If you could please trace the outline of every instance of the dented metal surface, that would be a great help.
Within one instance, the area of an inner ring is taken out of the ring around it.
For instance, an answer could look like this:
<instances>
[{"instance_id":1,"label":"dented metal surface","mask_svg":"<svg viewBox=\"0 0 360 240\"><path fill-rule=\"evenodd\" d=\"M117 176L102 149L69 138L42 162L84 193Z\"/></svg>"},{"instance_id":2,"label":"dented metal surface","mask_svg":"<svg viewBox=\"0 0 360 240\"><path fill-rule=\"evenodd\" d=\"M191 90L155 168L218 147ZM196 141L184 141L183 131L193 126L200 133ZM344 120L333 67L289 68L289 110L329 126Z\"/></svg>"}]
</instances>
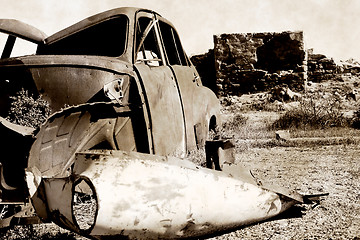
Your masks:
<instances>
[{"instance_id":1,"label":"dented metal surface","mask_svg":"<svg viewBox=\"0 0 360 240\"><path fill-rule=\"evenodd\" d=\"M11 44L4 49L6 59L0 60L0 82L11 86L0 92L0 99L6 99L22 87L41 96L48 101L53 114L35 131L10 124L1 118L1 131L11 136L10 145L20 139L26 139L23 150L10 161L10 157L1 159L1 168L5 173L15 167L17 176L1 175L2 196L1 201L25 202L30 199L38 217L44 222L52 221L61 226L85 236L102 239L120 236L137 239L152 238L183 238L200 236L238 227L275 216L296 203L304 202L303 196L294 192L261 183L245 170L233 164L232 144L221 141L206 143L209 133L220 123L220 104L214 93L202 85L199 75L182 48L180 40L174 27L170 22L153 11L134 8L119 8L92 16L47 38L33 28L15 21L0 20L0 31L27 39L39 44L36 55L10 58ZM185 156L193 149L204 149L205 144L213 150L207 157L208 167L216 170L202 168L184 160L170 156ZM7 111L8 102L0 104L2 117ZM9 226L11 221L6 219L0 226ZM3 145L2 151L7 152Z\"/></svg>"},{"instance_id":2,"label":"dented metal surface","mask_svg":"<svg viewBox=\"0 0 360 240\"><path fill-rule=\"evenodd\" d=\"M45 193L50 218L60 225L84 235L104 239L108 236L124 236L133 239L184 238L212 234L220 230L225 230L234 228L270 218L282 212L298 201L259 187L253 184L241 176L233 177L229 173L202 168L186 160L182 160L172 157L165 157L133 152L115 151L89 151L82 153L77 153L72 175L66 178L40 178L34 174L34 169L28 172L28 182L38 182L31 194L42 189ZM74 203L74 184L79 179L85 179L92 190L96 201L96 212L91 219L86 220L96 223L85 229L80 229L78 222L74 221L74 212L70 212ZM43 202L44 198L34 197L33 202Z\"/></svg>"}]
</instances>

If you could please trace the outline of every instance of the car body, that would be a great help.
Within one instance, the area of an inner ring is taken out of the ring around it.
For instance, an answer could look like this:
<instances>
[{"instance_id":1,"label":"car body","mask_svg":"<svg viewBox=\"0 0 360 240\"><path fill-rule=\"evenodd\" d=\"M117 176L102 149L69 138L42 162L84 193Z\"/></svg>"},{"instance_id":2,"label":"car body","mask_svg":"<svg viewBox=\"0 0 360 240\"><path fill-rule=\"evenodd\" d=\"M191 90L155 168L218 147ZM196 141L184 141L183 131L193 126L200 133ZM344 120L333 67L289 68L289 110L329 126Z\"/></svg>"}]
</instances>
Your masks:
<instances>
[{"instance_id":1,"label":"car body","mask_svg":"<svg viewBox=\"0 0 360 240\"><path fill-rule=\"evenodd\" d=\"M0 31L9 35L0 59L0 81L2 85L0 111L1 117L5 118L9 110L9 97L23 88L36 96L41 95L49 104L50 109L54 114L53 119L62 114L76 115L76 111L90 112L98 117L98 122L111 120L113 124L107 125L95 136L87 137L80 134L76 139L68 137L67 141L78 142L74 145L65 149L60 144L67 140L60 141L56 136L50 136L53 148L49 149L50 140L36 141L31 140L26 127L18 131L14 130L20 128L9 123L2 124L3 134L9 141L1 146L5 156L1 159L4 175L3 188L2 201L22 201L26 200L25 168L29 165L49 166L47 157L52 156L64 164L55 164L59 173L76 151L99 148L133 151L152 154L185 156L194 149L203 148L209 129L214 128L219 119L219 102L214 93L203 85L195 68L184 51L176 30L170 22L153 11L136 8L119 8L104 12L88 18L48 37L41 30L16 20L8 19L0 19ZM36 54L16 57L11 57L14 44L19 38L37 44ZM58 126L49 120L38 133L37 140L51 131ZM65 120L67 125L78 124L78 117ZM55 172L54 168L43 167L42 171ZM15 191L6 190L11 188L19 189ZM80 110L74 106L83 106ZM71 131L76 131L74 125ZM9 160L15 156L16 160Z\"/></svg>"},{"instance_id":2,"label":"car body","mask_svg":"<svg viewBox=\"0 0 360 240\"><path fill-rule=\"evenodd\" d=\"M0 72L16 72L19 79L19 71L23 70L24 85L30 85L34 81L36 89L50 104L51 109L55 112L66 106L70 106L103 100L108 101L121 99L123 106L127 101L129 86L136 85L138 96L147 128L148 148L150 153L166 155L176 152L186 152L203 143L210 126L212 128L219 116L219 103L214 93L207 88L203 86L196 70L183 50L178 34L172 24L158 14L152 11L133 8L119 8L96 15L86 19L49 37L45 38L43 33L32 28L19 27L18 36L31 40L39 44L35 55L16 58L2 59L0 63ZM119 78L124 89L120 90L125 97L99 99L98 96L107 84L116 83ZM8 80L12 81L10 74L1 74ZM214 123L210 124L211 117Z\"/></svg>"},{"instance_id":3,"label":"car body","mask_svg":"<svg viewBox=\"0 0 360 240\"><path fill-rule=\"evenodd\" d=\"M0 81L8 83L7 92L3 91L0 99L4 99L23 88L36 95L40 95L47 101L53 113L59 112L66 107L107 102L117 104L110 112L115 114L110 117L115 123L115 128L103 130L113 132L108 139L98 138L80 149L92 148L101 141L106 142L106 148L133 151L161 155L170 155L185 156L189 151L203 147L209 130L215 126L219 120L219 101L211 90L203 86L196 70L183 50L178 34L171 23L153 11L135 8L118 8L92 16L48 37L38 29L18 21L5 19L0 21L0 28L3 33L9 34L8 42L4 49L0 63ZM9 58L15 38L22 38L38 45L36 54ZM18 179L23 179L23 174L11 175L8 181L20 186ZM54 150L53 155L62 155L64 150L55 144L53 148L61 151ZM2 104L2 117L6 117L9 104ZM108 116L107 108L97 109L98 115ZM37 153L43 152L49 146L39 146ZM13 142L12 146L18 151L22 147ZM2 161L6 172L7 163ZM22 163L28 159L19 159ZM37 154L33 147L33 155Z\"/></svg>"}]
</instances>

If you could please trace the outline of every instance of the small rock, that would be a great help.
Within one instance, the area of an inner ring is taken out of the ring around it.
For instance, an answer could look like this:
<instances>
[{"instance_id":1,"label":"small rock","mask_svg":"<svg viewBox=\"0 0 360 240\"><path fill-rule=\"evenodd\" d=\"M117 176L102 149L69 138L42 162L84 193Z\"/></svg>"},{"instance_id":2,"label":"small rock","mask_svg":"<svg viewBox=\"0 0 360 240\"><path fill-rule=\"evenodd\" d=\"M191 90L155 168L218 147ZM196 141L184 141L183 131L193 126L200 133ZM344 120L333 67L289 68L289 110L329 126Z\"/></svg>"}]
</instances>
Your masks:
<instances>
[{"instance_id":1,"label":"small rock","mask_svg":"<svg viewBox=\"0 0 360 240\"><path fill-rule=\"evenodd\" d=\"M359 94L357 90L355 89L354 89L346 95L346 99L351 99L355 101L359 100Z\"/></svg>"},{"instance_id":2,"label":"small rock","mask_svg":"<svg viewBox=\"0 0 360 240\"><path fill-rule=\"evenodd\" d=\"M280 141L286 141L290 139L291 137L290 138L290 134L289 130L280 130L275 132L276 135L276 139Z\"/></svg>"}]
</instances>

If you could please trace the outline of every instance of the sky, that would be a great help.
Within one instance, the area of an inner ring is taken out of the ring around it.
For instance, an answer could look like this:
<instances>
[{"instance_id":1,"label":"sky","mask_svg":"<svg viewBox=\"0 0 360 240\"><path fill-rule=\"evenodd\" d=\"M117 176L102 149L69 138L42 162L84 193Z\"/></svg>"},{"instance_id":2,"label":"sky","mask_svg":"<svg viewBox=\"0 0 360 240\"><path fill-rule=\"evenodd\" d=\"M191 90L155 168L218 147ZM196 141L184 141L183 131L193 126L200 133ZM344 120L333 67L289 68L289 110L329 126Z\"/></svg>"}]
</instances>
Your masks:
<instances>
[{"instance_id":1,"label":"sky","mask_svg":"<svg viewBox=\"0 0 360 240\"><path fill-rule=\"evenodd\" d=\"M323 54L336 60L346 60L350 58L360 60L360 0L12 0L0 0L0 18L11 18L20 20L36 27L50 35L85 18L100 12L119 7L129 6L140 7L154 10L173 23L179 34L185 50L189 56L206 52L213 46L213 35L225 33L281 32L286 31L304 31L305 48L314 48L314 52Z\"/></svg>"}]
</instances>

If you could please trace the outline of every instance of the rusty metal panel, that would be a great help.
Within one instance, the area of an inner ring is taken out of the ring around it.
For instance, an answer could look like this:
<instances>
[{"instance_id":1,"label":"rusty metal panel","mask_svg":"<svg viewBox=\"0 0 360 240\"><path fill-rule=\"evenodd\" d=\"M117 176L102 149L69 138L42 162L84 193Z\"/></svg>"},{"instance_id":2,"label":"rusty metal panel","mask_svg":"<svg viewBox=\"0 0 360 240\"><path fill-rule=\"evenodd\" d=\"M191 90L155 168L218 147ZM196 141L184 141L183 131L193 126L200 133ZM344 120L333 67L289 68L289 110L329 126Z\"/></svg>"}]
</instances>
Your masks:
<instances>
[{"instance_id":1,"label":"rusty metal panel","mask_svg":"<svg viewBox=\"0 0 360 240\"><path fill-rule=\"evenodd\" d=\"M117 119L114 131L114 136L116 140L117 146L121 149L126 149L132 151L136 151L136 144L133 127L132 122L130 116L128 117L121 117L117 118Z\"/></svg>"},{"instance_id":2,"label":"rusty metal panel","mask_svg":"<svg viewBox=\"0 0 360 240\"><path fill-rule=\"evenodd\" d=\"M15 72L18 68L19 77L25 77L29 72L32 78L27 81L33 81L38 91L44 99L48 101L52 110L57 111L68 105L76 105L88 102L95 98L99 92L102 92L105 85L117 79L123 79L124 90L129 86L130 80L135 74L129 64L123 61L107 57L91 56L34 56L17 57L17 61L3 60L0 67L4 69L13 69ZM105 98L100 100L105 101Z\"/></svg>"},{"instance_id":3,"label":"rusty metal panel","mask_svg":"<svg viewBox=\"0 0 360 240\"><path fill-rule=\"evenodd\" d=\"M43 180L46 203L47 209L50 215L54 218L56 218L57 222L61 226L66 226L68 227L76 224L73 223L72 202L73 197L72 192L73 184L70 178L45 178ZM75 226L72 230L76 230Z\"/></svg>"},{"instance_id":4,"label":"rusty metal panel","mask_svg":"<svg viewBox=\"0 0 360 240\"><path fill-rule=\"evenodd\" d=\"M209 123L212 116L215 116L218 126L221 122L220 113L220 104L214 93L209 89L203 86L202 85L198 74L193 66L185 66L175 65L171 67L175 74L181 94L185 113L187 141L189 149L194 149L197 145L195 141L194 130L195 125L202 127L197 129L198 134L204 138L198 141L205 141L209 130Z\"/></svg>"},{"instance_id":5,"label":"rusty metal panel","mask_svg":"<svg viewBox=\"0 0 360 240\"><path fill-rule=\"evenodd\" d=\"M68 177L52 178L44 178L35 167L27 170L27 179L31 198L37 211L45 220L49 218L59 225L88 237L103 239L118 237L126 237L134 239L183 238L201 236L235 228L273 217L299 201L294 199L281 197L274 192L256 186L256 181L248 179L244 172L233 178L233 173L228 173L202 168L188 161L170 157L166 157L130 152L97 150L77 154L72 174ZM86 209L91 213L84 216L76 211L78 196L91 199Z\"/></svg>"},{"instance_id":6,"label":"rusty metal panel","mask_svg":"<svg viewBox=\"0 0 360 240\"><path fill-rule=\"evenodd\" d=\"M186 153L185 130L185 125L182 106L177 86L174 78L170 69L166 66L150 67L142 63L135 65L139 72L146 96L149 109L154 149L154 153L160 155L166 155L175 153L182 154Z\"/></svg>"},{"instance_id":7,"label":"rusty metal panel","mask_svg":"<svg viewBox=\"0 0 360 240\"><path fill-rule=\"evenodd\" d=\"M43 43L45 38L47 37L45 33L44 33L38 29L30 25L24 23L18 20L12 19L0 19L0 32L1 32L19 37L26 40L39 44L39 43Z\"/></svg>"},{"instance_id":8,"label":"rusty metal panel","mask_svg":"<svg viewBox=\"0 0 360 240\"><path fill-rule=\"evenodd\" d=\"M52 66L50 65L46 67L36 68L30 68L31 71L38 89L43 95L44 99L48 100L50 105L54 111L60 110L62 108L67 105L76 105L88 102L91 99L99 92L103 89L104 85L119 78L122 78L124 75L115 74L111 72L88 68L82 68L67 66ZM130 79L127 76L127 85Z\"/></svg>"},{"instance_id":9,"label":"rusty metal panel","mask_svg":"<svg viewBox=\"0 0 360 240\"><path fill-rule=\"evenodd\" d=\"M193 81L194 75L190 67L185 66L181 66L175 65L177 66L171 66L174 72L179 89L181 93L181 97L184 110L184 114L186 126L187 144L188 149L195 149L197 146L195 140L195 136L194 127L198 122L194 119L194 115L199 113L196 111L201 111L198 107L199 103L193 101L194 96L197 92L198 87L196 85Z\"/></svg>"},{"instance_id":10,"label":"rusty metal panel","mask_svg":"<svg viewBox=\"0 0 360 240\"><path fill-rule=\"evenodd\" d=\"M117 118L112 116L114 113L110 105L98 103L99 104L91 104L65 109L63 111L53 115L41 128L31 149L28 164L28 168L36 167L41 172L42 176L54 177L55 176L69 176L69 172L74 160L75 154L78 151L89 149L105 141L111 149L117 149L114 137L114 129ZM97 119L100 108L102 111L101 118ZM126 136L130 139L134 135Z\"/></svg>"},{"instance_id":11,"label":"rusty metal panel","mask_svg":"<svg viewBox=\"0 0 360 240\"><path fill-rule=\"evenodd\" d=\"M81 178L88 179L88 184L96 196L96 213L90 221L95 222L94 226L88 227L86 230L90 236L106 239L106 237L123 236L133 239L145 239L193 237L212 233L222 230L230 229L269 218L278 214L296 202L292 200L286 202L275 193L258 187L239 178L233 178L222 172L201 168L187 161L177 159L132 152L110 151L93 152L77 154L72 178L45 180L46 202L50 207L54 221L64 223L70 229L79 224L73 221L74 211L69 215L69 199L73 199L74 190L70 191L68 185L74 185L73 179ZM61 193L56 196L51 194L57 187ZM84 235L84 229L75 229Z\"/></svg>"},{"instance_id":12,"label":"rusty metal panel","mask_svg":"<svg viewBox=\"0 0 360 240\"><path fill-rule=\"evenodd\" d=\"M284 198L274 192L259 187L240 173L235 179L231 174L199 167L188 161L175 158L158 156L133 152L115 151L105 151L89 151L77 154L71 177L44 179L36 168L28 169L27 178L31 195L35 204L36 210L40 212L48 209L47 213L51 219L59 225L86 236L102 239L117 237L126 237L134 239L183 238L200 236L231 229L273 217L299 201L289 198ZM93 209L91 214L81 219L76 211L76 199L79 193L92 199L89 209ZM79 186L82 181L83 185Z\"/></svg>"}]
</instances>

